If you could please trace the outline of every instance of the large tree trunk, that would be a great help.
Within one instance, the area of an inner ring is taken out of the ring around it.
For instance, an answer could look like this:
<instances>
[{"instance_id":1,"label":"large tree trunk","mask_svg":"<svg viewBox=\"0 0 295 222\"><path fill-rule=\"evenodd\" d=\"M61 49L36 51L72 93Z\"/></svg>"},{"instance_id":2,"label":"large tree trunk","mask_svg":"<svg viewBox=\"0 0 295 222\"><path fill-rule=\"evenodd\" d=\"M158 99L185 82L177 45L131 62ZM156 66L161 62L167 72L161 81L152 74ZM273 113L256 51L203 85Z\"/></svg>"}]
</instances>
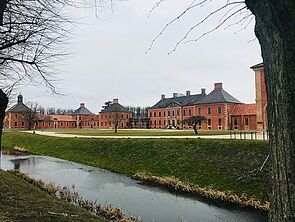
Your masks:
<instances>
[{"instance_id":1,"label":"large tree trunk","mask_svg":"<svg viewBox=\"0 0 295 222\"><path fill-rule=\"evenodd\" d=\"M5 111L7 107L8 102L8 98L4 92L0 89L0 153L1 151L2 139L2 135L3 121L5 117Z\"/></svg>"},{"instance_id":2,"label":"large tree trunk","mask_svg":"<svg viewBox=\"0 0 295 222\"><path fill-rule=\"evenodd\" d=\"M268 98L268 123L270 135L271 161L270 184L270 197L271 206L269 216L271 222L295 222L295 50L295 0L249 0L245 2L256 18L255 33L260 43L264 65L266 86Z\"/></svg>"}]
</instances>

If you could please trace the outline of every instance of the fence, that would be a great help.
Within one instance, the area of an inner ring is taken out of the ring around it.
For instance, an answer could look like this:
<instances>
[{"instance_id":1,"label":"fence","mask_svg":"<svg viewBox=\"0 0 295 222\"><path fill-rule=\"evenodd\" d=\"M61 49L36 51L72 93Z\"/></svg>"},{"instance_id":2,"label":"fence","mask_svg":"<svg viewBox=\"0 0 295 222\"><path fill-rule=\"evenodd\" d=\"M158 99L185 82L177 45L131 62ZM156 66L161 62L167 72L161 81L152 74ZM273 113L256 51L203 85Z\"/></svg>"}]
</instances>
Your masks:
<instances>
[{"instance_id":1,"label":"fence","mask_svg":"<svg viewBox=\"0 0 295 222\"><path fill-rule=\"evenodd\" d=\"M230 139L239 139L262 140L268 140L269 138L269 133L267 131L259 132L240 131L230 131Z\"/></svg>"}]
</instances>

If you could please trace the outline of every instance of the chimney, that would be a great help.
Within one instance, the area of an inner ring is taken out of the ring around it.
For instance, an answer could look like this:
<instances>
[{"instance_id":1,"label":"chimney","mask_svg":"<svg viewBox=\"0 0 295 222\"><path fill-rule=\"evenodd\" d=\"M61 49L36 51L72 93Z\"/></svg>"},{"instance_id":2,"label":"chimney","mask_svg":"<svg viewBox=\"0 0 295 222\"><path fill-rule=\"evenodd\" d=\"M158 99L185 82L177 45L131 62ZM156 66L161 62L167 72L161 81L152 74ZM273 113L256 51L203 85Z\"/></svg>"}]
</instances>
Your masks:
<instances>
[{"instance_id":1,"label":"chimney","mask_svg":"<svg viewBox=\"0 0 295 222\"><path fill-rule=\"evenodd\" d=\"M191 95L191 91L187 90L189 91L186 91L186 96L190 96Z\"/></svg>"},{"instance_id":2,"label":"chimney","mask_svg":"<svg viewBox=\"0 0 295 222\"><path fill-rule=\"evenodd\" d=\"M176 98L177 97L177 93L173 93L173 98Z\"/></svg>"},{"instance_id":3,"label":"chimney","mask_svg":"<svg viewBox=\"0 0 295 222\"><path fill-rule=\"evenodd\" d=\"M161 96L161 100L164 100L165 98L165 94L162 94Z\"/></svg>"},{"instance_id":4,"label":"chimney","mask_svg":"<svg viewBox=\"0 0 295 222\"><path fill-rule=\"evenodd\" d=\"M118 98L114 98L113 100L113 104L118 104L119 102Z\"/></svg>"},{"instance_id":5,"label":"chimney","mask_svg":"<svg viewBox=\"0 0 295 222\"><path fill-rule=\"evenodd\" d=\"M85 107L85 103L80 103L80 108L84 108Z\"/></svg>"},{"instance_id":6,"label":"chimney","mask_svg":"<svg viewBox=\"0 0 295 222\"><path fill-rule=\"evenodd\" d=\"M19 93L17 100L17 102L20 103L18 104L23 103L23 96L20 94Z\"/></svg>"},{"instance_id":7,"label":"chimney","mask_svg":"<svg viewBox=\"0 0 295 222\"><path fill-rule=\"evenodd\" d=\"M201 95L206 95L206 89L205 88L201 88Z\"/></svg>"},{"instance_id":8,"label":"chimney","mask_svg":"<svg viewBox=\"0 0 295 222\"><path fill-rule=\"evenodd\" d=\"M214 90L219 90L223 88L222 83L220 82L218 83L214 83Z\"/></svg>"}]
</instances>

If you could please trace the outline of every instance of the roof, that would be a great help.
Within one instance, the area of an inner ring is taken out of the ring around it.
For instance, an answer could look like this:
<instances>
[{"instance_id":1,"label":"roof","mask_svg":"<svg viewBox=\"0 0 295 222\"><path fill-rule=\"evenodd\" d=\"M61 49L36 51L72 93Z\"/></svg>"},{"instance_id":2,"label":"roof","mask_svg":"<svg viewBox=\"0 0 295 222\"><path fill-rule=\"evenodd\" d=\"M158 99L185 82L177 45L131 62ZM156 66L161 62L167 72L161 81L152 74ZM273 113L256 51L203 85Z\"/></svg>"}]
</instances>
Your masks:
<instances>
[{"instance_id":1,"label":"roof","mask_svg":"<svg viewBox=\"0 0 295 222\"><path fill-rule=\"evenodd\" d=\"M237 104L234 108L231 114L232 115L238 116L245 115L256 115L256 104Z\"/></svg>"},{"instance_id":2,"label":"roof","mask_svg":"<svg viewBox=\"0 0 295 222\"><path fill-rule=\"evenodd\" d=\"M74 111L73 115L95 115L95 114L88 110L86 107L82 106L80 107L76 110Z\"/></svg>"},{"instance_id":3,"label":"roof","mask_svg":"<svg viewBox=\"0 0 295 222\"><path fill-rule=\"evenodd\" d=\"M249 68L253 69L262 68L264 67L263 63L260 63L255 65Z\"/></svg>"},{"instance_id":4,"label":"roof","mask_svg":"<svg viewBox=\"0 0 295 222\"><path fill-rule=\"evenodd\" d=\"M61 121L65 121L69 122L72 121L76 121L76 117L71 115L39 115L39 119L42 120L48 120L55 121L53 120Z\"/></svg>"},{"instance_id":5,"label":"roof","mask_svg":"<svg viewBox=\"0 0 295 222\"><path fill-rule=\"evenodd\" d=\"M207 95L205 94L197 94L193 95L168 98L163 99L158 102L150 108L148 109L154 109L165 108L173 106L186 106L202 104L223 103L234 103L239 104L243 103L241 102L224 90L221 84L221 88L216 88Z\"/></svg>"},{"instance_id":6,"label":"roof","mask_svg":"<svg viewBox=\"0 0 295 222\"><path fill-rule=\"evenodd\" d=\"M32 110L26 106L23 102L23 97L20 93L20 95L18 95L17 102L17 104L13 106L9 109L8 108L7 112L13 112L20 113L27 112L31 112Z\"/></svg>"},{"instance_id":7,"label":"roof","mask_svg":"<svg viewBox=\"0 0 295 222\"><path fill-rule=\"evenodd\" d=\"M118 103L112 103L112 104L108 106L102 110L101 111L100 113L107 112L132 112L130 111L120 104Z\"/></svg>"},{"instance_id":8,"label":"roof","mask_svg":"<svg viewBox=\"0 0 295 222\"><path fill-rule=\"evenodd\" d=\"M215 89L202 99L198 104L204 104L221 103L242 103L223 89L222 88L220 89Z\"/></svg>"},{"instance_id":9,"label":"roof","mask_svg":"<svg viewBox=\"0 0 295 222\"><path fill-rule=\"evenodd\" d=\"M148 109L150 109L165 108L171 106L186 106L195 104L202 100L203 96L204 97L206 96L202 94L194 94L196 95L184 96L168 98L163 99L158 102L153 106Z\"/></svg>"}]
</instances>

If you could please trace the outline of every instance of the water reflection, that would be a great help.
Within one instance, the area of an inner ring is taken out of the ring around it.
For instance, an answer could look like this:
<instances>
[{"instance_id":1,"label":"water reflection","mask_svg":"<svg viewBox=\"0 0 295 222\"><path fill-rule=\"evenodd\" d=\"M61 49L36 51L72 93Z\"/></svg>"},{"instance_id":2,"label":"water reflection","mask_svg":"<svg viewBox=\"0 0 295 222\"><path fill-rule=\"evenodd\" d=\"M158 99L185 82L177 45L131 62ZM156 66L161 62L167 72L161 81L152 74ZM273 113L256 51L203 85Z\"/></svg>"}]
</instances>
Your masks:
<instances>
[{"instance_id":1,"label":"water reflection","mask_svg":"<svg viewBox=\"0 0 295 222\"><path fill-rule=\"evenodd\" d=\"M243 209L233 208L227 208L224 206L216 206L196 199L170 193L155 187L146 186L139 184L128 177L101 169L54 158L41 156L16 156L2 155L2 167L6 169L12 169L16 168L31 175L35 178L53 182L61 186L70 186L74 185L76 190L85 198L91 200L104 204L108 204L125 209L127 213L141 217L145 222L154 219L159 222L187 221L188 222L236 222L263 222L268 220L264 214Z\"/></svg>"}]
</instances>

